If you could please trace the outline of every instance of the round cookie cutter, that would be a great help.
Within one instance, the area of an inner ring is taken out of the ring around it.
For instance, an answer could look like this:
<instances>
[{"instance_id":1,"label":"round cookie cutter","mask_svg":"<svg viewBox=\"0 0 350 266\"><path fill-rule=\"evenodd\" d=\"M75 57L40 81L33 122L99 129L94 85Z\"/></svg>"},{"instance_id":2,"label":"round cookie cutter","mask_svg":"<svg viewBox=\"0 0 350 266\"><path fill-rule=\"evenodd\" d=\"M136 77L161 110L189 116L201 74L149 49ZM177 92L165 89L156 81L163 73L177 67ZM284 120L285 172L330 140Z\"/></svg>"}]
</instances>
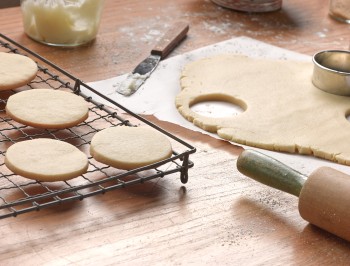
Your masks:
<instances>
[{"instance_id":1,"label":"round cookie cutter","mask_svg":"<svg viewBox=\"0 0 350 266\"><path fill-rule=\"evenodd\" d=\"M318 88L326 92L338 95L346 96L350 96L350 51L342 50L327 50L316 53L313 57L314 69L312 79L313 84Z\"/></svg>"}]
</instances>

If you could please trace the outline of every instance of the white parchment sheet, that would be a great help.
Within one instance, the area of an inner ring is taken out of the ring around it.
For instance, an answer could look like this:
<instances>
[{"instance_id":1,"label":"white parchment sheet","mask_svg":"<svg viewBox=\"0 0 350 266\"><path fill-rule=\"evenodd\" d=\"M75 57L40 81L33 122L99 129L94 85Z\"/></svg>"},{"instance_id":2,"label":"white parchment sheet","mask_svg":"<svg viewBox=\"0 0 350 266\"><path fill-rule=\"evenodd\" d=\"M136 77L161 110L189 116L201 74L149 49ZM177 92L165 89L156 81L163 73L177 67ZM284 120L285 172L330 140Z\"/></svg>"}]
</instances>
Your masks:
<instances>
[{"instance_id":1,"label":"white parchment sheet","mask_svg":"<svg viewBox=\"0 0 350 266\"><path fill-rule=\"evenodd\" d=\"M229 53L246 55L252 57L289 60L311 60L311 57L264 43L247 37L237 37L192 51L181 55L175 56L160 62L156 69L142 86L132 95L127 97L116 93L116 87L121 81L126 78L127 73L124 75L104 80L89 83L90 86L132 111L138 114L153 115L160 120L171 122L192 130L201 132L212 136L218 138L216 134L211 134L195 126L180 115L175 106L175 98L180 90L180 85L179 81L182 68L188 63L199 59L219 54ZM346 173L350 173L350 167L334 163L309 156L305 156L268 151L254 148L254 149L271 156L304 174L308 175L317 168L323 166L329 166ZM105 100L97 98L100 102L109 105ZM236 144L245 148L251 147Z\"/></svg>"}]
</instances>

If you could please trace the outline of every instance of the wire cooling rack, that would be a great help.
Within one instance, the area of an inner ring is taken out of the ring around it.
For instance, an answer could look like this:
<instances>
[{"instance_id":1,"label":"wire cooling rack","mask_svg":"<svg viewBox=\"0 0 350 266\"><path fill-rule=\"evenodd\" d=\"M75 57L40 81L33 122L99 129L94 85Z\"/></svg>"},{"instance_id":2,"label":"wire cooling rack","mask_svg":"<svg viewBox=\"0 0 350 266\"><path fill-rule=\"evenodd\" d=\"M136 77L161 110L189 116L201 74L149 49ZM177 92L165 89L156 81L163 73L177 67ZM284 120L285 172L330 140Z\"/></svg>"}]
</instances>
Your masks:
<instances>
[{"instance_id":1,"label":"wire cooling rack","mask_svg":"<svg viewBox=\"0 0 350 266\"><path fill-rule=\"evenodd\" d=\"M178 173L182 183L186 183L188 179L188 169L193 167L193 163L189 160L189 156L196 151L194 147L182 140L134 113L108 98L73 76L44 58L10 39L0 33L0 52L15 53L26 55L36 61L39 69L36 78L27 85L12 91L0 91L0 219L10 217L51 206L77 200L114 190L168 175ZM100 163L94 160L89 153L89 147L92 136L104 128L116 126L136 126L140 125L152 127L167 136L170 140L174 149L181 150L181 152L173 152L171 158L149 165L128 171L117 169ZM9 146L17 142L37 138L50 138L64 141L73 144L88 155L89 165L87 173L68 181L50 182L43 182L27 179L12 172L5 166L4 161L6 150ZM8 97L19 91L44 87L59 90L66 90L81 96L89 103L89 118L83 123L71 128L59 130L35 129L16 122L6 116L5 108ZM97 101L100 97L109 102L108 106L101 104Z\"/></svg>"}]
</instances>

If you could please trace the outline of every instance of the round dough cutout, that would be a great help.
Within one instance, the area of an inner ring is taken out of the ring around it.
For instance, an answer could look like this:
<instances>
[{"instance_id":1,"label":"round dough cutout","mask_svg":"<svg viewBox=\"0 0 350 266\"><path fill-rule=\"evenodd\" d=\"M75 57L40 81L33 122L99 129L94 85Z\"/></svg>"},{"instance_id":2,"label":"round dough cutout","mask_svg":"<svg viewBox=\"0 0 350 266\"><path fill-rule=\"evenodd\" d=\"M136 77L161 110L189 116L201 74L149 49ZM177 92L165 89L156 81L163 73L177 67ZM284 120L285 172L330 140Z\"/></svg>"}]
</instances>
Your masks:
<instances>
[{"instance_id":1,"label":"round dough cutout","mask_svg":"<svg viewBox=\"0 0 350 266\"><path fill-rule=\"evenodd\" d=\"M88 160L86 155L73 145L62 141L51 139L40 138L37 139L22 141L12 145L7 149L5 157L5 165L16 174L31 179L48 182L69 180L87 172L88 164Z\"/></svg>"},{"instance_id":2,"label":"round dough cutout","mask_svg":"<svg viewBox=\"0 0 350 266\"><path fill-rule=\"evenodd\" d=\"M88 103L81 97L70 92L48 89L33 89L31 90L23 91L10 96L6 105L6 113L14 120L20 123L37 128L54 129L60 129L72 127L82 122L87 119L89 110L88 109Z\"/></svg>"},{"instance_id":3,"label":"round dough cutout","mask_svg":"<svg viewBox=\"0 0 350 266\"><path fill-rule=\"evenodd\" d=\"M2 52L0 52L0 90L9 90L18 88L25 85L34 79L37 73L38 69L37 64L30 58L26 56L22 55Z\"/></svg>"},{"instance_id":4,"label":"round dough cutout","mask_svg":"<svg viewBox=\"0 0 350 266\"><path fill-rule=\"evenodd\" d=\"M119 169L129 170L144 166L171 157L172 153L172 147L168 138L156 130L144 127L137 127L119 126L105 129L95 134L91 141L90 152L95 160Z\"/></svg>"}]
</instances>

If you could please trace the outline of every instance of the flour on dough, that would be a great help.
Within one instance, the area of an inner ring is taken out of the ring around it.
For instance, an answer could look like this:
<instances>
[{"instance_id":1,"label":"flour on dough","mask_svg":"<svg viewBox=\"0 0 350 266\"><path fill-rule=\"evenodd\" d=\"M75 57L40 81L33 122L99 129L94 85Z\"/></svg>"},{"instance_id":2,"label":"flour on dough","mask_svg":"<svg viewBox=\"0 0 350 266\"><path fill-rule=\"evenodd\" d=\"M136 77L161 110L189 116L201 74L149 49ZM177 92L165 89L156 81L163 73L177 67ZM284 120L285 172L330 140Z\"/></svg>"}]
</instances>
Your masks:
<instances>
[{"instance_id":1,"label":"flour on dough","mask_svg":"<svg viewBox=\"0 0 350 266\"><path fill-rule=\"evenodd\" d=\"M343 164L350 165L350 123L345 117L350 114L350 97L333 95L317 89L311 82L313 67L312 62L299 62L278 60L256 59L238 55L227 54L204 59L190 63L183 70L181 80L182 91L176 96L176 105L179 111L185 118L207 131L216 133L223 138L241 144L271 150L312 155ZM243 108L244 112L233 117L213 118L203 116L192 111L190 107L196 103L209 100L221 100L231 102Z\"/></svg>"}]
</instances>

